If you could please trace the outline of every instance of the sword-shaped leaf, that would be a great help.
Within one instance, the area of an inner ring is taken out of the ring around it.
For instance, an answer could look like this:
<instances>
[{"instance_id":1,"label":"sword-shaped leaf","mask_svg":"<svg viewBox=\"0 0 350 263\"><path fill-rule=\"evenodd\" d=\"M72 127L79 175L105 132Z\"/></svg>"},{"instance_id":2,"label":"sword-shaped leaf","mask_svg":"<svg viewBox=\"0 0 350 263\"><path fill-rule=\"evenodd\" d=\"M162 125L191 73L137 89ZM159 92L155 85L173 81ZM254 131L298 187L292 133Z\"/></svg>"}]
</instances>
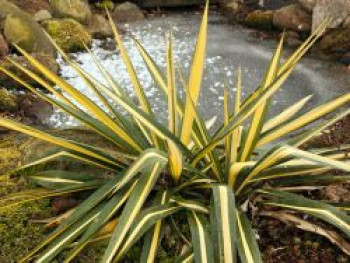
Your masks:
<instances>
[{"instance_id":1,"label":"sword-shaped leaf","mask_svg":"<svg viewBox=\"0 0 350 263\"><path fill-rule=\"evenodd\" d=\"M88 182L91 183L99 183L102 185L104 180L95 175L84 173L69 172L65 171L55 170L38 172L33 174L29 176L30 179L39 185L51 190L60 189L64 189L68 187L73 186L83 185Z\"/></svg>"},{"instance_id":2,"label":"sword-shaped leaf","mask_svg":"<svg viewBox=\"0 0 350 263\"><path fill-rule=\"evenodd\" d=\"M243 162L248 160L256 145L259 139L262 128L265 121L266 116L268 112L269 104L269 100L267 100L258 107L253 115L248 132L243 140L244 142L242 146L239 158L239 161ZM266 73L265 78L260 87L256 92L260 93L271 85L275 79L277 75L280 59L282 53L283 43L284 37L282 37L280 42L276 50L274 55L271 60L270 65Z\"/></svg>"},{"instance_id":3,"label":"sword-shaped leaf","mask_svg":"<svg viewBox=\"0 0 350 263\"><path fill-rule=\"evenodd\" d=\"M66 81L59 77L48 69L41 63L32 56L18 46L17 48L20 52L30 63L34 67L43 74L46 78L50 80L75 100L82 106L86 109L94 116L121 137L130 144L140 150L140 149L137 145L124 129L119 125L105 112L96 104L90 99L79 91L68 84Z\"/></svg>"},{"instance_id":4,"label":"sword-shaped leaf","mask_svg":"<svg viewBox=\"0 0 350 263\"><path fill-rule=\"evenodd\" d=\"M114 160L110 157L103 155L99 152L91 149L87 149L87 147L80 146L78 143L51 135L47 133L31 127L26 125L21 124L11 120L7 119L0 118L0 126L20 132L39 139L59 146L68 149L99 161L103 164L118 168L119 166L118 162Z\"/></svg>"},{"instance_id":5,"label":"sword-shaped leaf","mask_svg":"<svg viewBox=\"0 0 350 263\"><path fill-rule=\"evenodd\" d=\"M129 189L124 189L118 192L102 207L101 211L98 216L94 219L93 223L88 227L82 236L77 242L74 247L69 253L65 259L64 263L72 262L71 261L80 251L88 245L90 240L95 236L97 236L97 234L101 235L100 230L108 224L111 219L127 200L136 183L133 183Z\"/></svg>"},{"instance_id":6,"label":"sword-shaped leaf","mask_svg":"<svg viewBox=\"0 0 350 263\"><path fill-rule=\"evenodd\" d=\"M79 220L75 223L68 229L50 243L48 247L44 249L44 250L34 262L41 263L51 262L62 250L66 248L80 235L87 229L89 225L93 223L93 221L99 216L101 209L101 205L91 211L83 218Z\"/></svg>"},{"instance_id":7,"label":"sword-shaped leaf","mask_svg":"<svg viewBox=\"0 0 350 263\"><path fill-rule=\"evenodd\" d=\"M140 178L132 192L119 219L117 227L114 231L109 244L105 252L101 262L105 263L112 262L114 258L117 253L121 248L128 232L132 224L142 208L142 207L158 178L160 174L166 165L166 161L162 159L155 160L153 163L148 169L144 170Z\"/></svg>"},{"instance_id":8,"label":"sword-shaped leaf","mask_svg":"<svg viewBox=\"0 0 350 263\"><path fill-rule=\"evenodd\" d=\"M173 203L167 203L169 204L161 205L149 208L139 214L139 215L135 220L131 227L127 237L123 243L123 245L119 251L115 259L117 262L121 259L130 248L133 245L153 226L158 222L167 217L175 213L181 209L180 207ZM152 248L155 249L156 247Z\"/></svg>"},{"instance_id":9,"label":"sword-shaped leaf","mask_svg":"<svg viewBox=\"0 0 350 263\"><path fill-rule=\"evenodd\" d=\"M145 235L143 242L142 252L140 258L140 262L143 263L151 263L155 262L156 257L157 253L157 249L162 239L162 229L163 227L162 220L158 220L155 224ZM163 192L158 194L155 199L154 204L155 205L163 205L169 202L169 194L168 190Z\"/></svg>"},{"instance_id":10,"label":"sword-shaped leaf","mask_svg":"<svg viewBox=\"0 0 350 263\"><path fill-rule=\"evenodd\" d=\"M310 95L302 99L286 109L276 116L267 121L264 125L262 130L262 134L280 125L281 124L286 122L290 120L297 113L309 102L312 97L312 95Z\"/></svg>"},{"instance_id":11,"label":"sword-shaped leaf","mask_svg":"<svg viewBox=\"0 0 350 263\"><path fill-rule=\"evenodd\" d=\"M168 163L170 175L171 175L175 183L178 184L178 183L180 179L183 168L183 157L181 152L177 146L172 141L168 140Z\"/></svg>"},{"instance_id":12,"label":"sword-shaped leaf","mask_svg":"<svg viewBox=\"0 0 350 263\"><path fill-rule=\"evenodd\" d=\"M350 238L350 217L346 213L331 205L321 202L309 199L302 196L290 193L284 191L272 190L260 190L259 192L270 197L272 199L264 202L267 206L268 205L285 208L298 211L304 213L308 214L327 222L337 228L341 230Z\"/></svg>"},{"instance_id":13,"label":"sword-shaped leaf","mask_svg":"<svg viewBox=\"0 0 350 263\"><path fill-rule=\"evenodd\" d=\"M171 201L173 201L179 205L180 206L191 211L194 211L198 213L209 214L209 209L202 203L198 201L192 200L188 200L183 198L179 196L173 196L171 199Z\"/></svg>"},{"instance_id":14,"label":"sword-shaped leaf","mask_svg":"<svg viewBox=\"0 0 350 263\"><path fill-rule=\"evenodd\" d=\"M188 218L190 226L192 239L192 243L194 254L194 261L197 263L211 263L215 262L213 256L213 250L210 238L209 228L209 224L206 218L202 215L195 212L188 212Z\"/></svg>"},{"instance_id":15,"label":"sword-shaped leaf","mask_svg":"<svg viewBox=\"0 0 350 263\"><path fill-rule=\"evenodd\" d=\"M252 228L247 217L241 209L237 208L236 210L237 230L237 239L238 253L242 263L263 263L257 242L256 238L256 234Z\"/></svg>"},{"instance_id":16,"label":"sword-shaped leaf","mask_svg":"<svg viewBox=\"0 0 350 263\"><path fill-rule=\"evenodd\" d=\"M190 101L191 99L196 106L199 96L199 94L202 82L202 78L204 69L205 57L207 41L207 31L208 13L209 5L208 0L207 2L200 30L198 36L196 47L194 53L191 71L188 85L190 93L190 98L186 99L185 111L184 113L182 126L181 141L186 145L190 142L194 117L194 112Z\"/></svg>"},{"instance_id":17,"label":"sword-shaped leaf","mask_svg":"<svg viewBox=\"0 0 350 263\"><path fill-rule=\"evenodd\" d=\"M340 96L325 103L311 110L299 117L295 118L295 119L268 132L262 136L258 143L259 148L260 147L275 140L285 136L317 120L339 108L346 105L350 104L350 93Z\"/></svg>"},{"instance_id":18,"label":"sword-shaped leaf","mask_svg":"<svg viewBox=\"0 0 350 263\"><path fill-rule=\"evenodd\" d=\"M222 185L212 185L213 195L211 205L211 219L213 240L218 240L217 244L213 244L215 249L214 253L215 253L216 262L233 262L231 263L237 262L236 253L236 223L235 200L234 195L232 191L228 186Z\"/></svg>"}]
</instances>

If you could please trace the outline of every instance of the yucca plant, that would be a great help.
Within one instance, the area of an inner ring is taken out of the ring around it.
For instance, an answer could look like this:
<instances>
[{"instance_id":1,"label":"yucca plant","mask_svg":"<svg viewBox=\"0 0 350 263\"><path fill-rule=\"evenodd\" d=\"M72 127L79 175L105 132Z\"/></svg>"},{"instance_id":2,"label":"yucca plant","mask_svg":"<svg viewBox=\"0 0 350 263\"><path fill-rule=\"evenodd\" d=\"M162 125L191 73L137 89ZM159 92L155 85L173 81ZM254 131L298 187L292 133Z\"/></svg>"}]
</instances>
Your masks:
<instances>
[{"instance_id":1,"label":"yucca plant","mask_svg":"<svg viewBox=\"0 0 350 263\"><path fill-rule=\"evenodd\" d=\"M47 238L21 261L51 262L65 251L65 262L71 262L84 247L100 242L108 244L101 262L121 262L130 248L136 245L141 245L140 262L154 262L157 257L157 249L162 241L164 226L168 225L182 237L187 248L174 262L262 262L255 233L250 223L251 208L258 208L261 213L267 216L279 217L285 222L293 222L310 232L310 224L297 216L301 214L307 214L339 230L345 237L337 236L344 241L350 237L350 219L343 207L336 207L324 202L312 200L302 195L302 190L309 186L349 180L349 174L335 175L329 172L335 169L350 173L350 167L346 153L350 147L346 145L338 148L304 151L300 146L349 113L350 93L331 100L303 114L298 113L311 97L301 100L272 118L267 117L271 97L281 86L292 72L299 60L322 34L326 26L322 25L289 58L282 62L283 36L272 58L264 79L256 90L245 99L241 99L241 75L239 71L233 112L230 111L229 87L225 88L224 105L224 124L214 132L210 132L197 107L204 69L206 48L208 11L207 4L194 53L192 68L187 82L184 77L179 66L174 61L171 33L167 39L167 69L165 75L138 41L134 41L156 85L162 92L168 103L168 124L160 123L150 105L116 27L111 23L120 52L124 61L137 97L136 103L127 95L116 81L91 53L97 66L107 81L108 86L99 82L83 70L57 46L58 50L104 106L99 106L60 77L51 72L21 48L16 47L45 78L12 61L14 65L35 80L53 96L36 89L5 68L0 69L38 96L77 119L84 126L111 143L112 147L107 149L67 139L6 119L0 119L0 125L26 134L56 145L60 150L19 168L15 173L63 157L107 170L109 176L101 177L91 174L52 170L46 170L26 175L40 186L38 190L11 195L4 198L1 209L38 199L75 193L85 192L89 193L81 204L49 223L58 226ZM337 114L310 127L312 123L345 106ZM189 226L187 233L172 223L174 219ZM184 102L178 95L178 81L186 95ZM115 106L121 106L128 114L120 114ZM313 231L335 241L321 231ZM308 130L300 130L308 125Z\"/></svg>"}]
</instances>

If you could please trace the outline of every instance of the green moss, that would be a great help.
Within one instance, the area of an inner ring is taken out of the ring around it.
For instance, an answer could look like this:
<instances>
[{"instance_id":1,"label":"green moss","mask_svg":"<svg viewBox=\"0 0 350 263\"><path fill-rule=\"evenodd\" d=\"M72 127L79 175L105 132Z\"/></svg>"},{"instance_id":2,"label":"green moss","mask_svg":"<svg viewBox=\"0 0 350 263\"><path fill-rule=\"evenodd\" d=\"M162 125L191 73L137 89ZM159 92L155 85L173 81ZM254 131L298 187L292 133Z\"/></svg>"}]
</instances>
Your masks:
<instances>
[{"instance_id":1,"label":"green moss","mask_svg":"<svg viewBox=\"0 0 350 263\"><path fill-rule=\"evenodd\" d=\"M72 19L58 19L56 20L51 20L44 23L45 30L50 34L50 36L54 39L58 45L60 47L66 52L74 52L81 51L85 49L83 43L83 42L88 46L90 46L92 41L91 36L84 26Z\"/></svg>"}]
</instances>

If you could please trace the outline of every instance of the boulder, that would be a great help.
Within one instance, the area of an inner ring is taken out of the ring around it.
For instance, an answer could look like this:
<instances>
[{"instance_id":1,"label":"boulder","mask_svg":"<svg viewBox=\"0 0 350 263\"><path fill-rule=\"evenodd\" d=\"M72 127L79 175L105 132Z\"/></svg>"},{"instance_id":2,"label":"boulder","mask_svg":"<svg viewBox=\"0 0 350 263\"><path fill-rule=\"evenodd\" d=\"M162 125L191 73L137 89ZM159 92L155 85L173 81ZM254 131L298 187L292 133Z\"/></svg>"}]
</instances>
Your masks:
<instances>
[{"instance_id":1,"label":"boulder","mask_svg":"<svg viewBox=\"0 0 350 263\"><path fill-rule=\"evenodd\" d=\"M60 18L72 18L83 24L88 24L91 18L91 11L89 5L86 0L51 0L51 5L52 11L54 16Z\"/></svg>"},{"instance_id":2,"label":"boulder","mask_svg":"<svg viewBox=\"0 0 350 263\"><path fill-rule=\"evenodd\" d=\"M127 22L135 21L144 19L145 17L144 13L142 12L138 6L134 4L129 2L125 2L125 3L117 5L112 15L113 20L120 23Z\"/></svg>"},{"instance_id":3,"label":"boulder","mask_svg":"<svg viewBox=\"0 0 350 263\"><path fill-rule=\"evenodd\" d=\"M89 32L93 38L104 38L111 37L113 36L113 32L108 20L104 17L103 16L98 14L94 14L92 17L90 22L87 28Z\"/></svg>"},{"instance_id":4,"label":"boulder","mask_svg":"<svg viewBox=\"0 0 350 263\"><path fill-rule=\"evenodd\" d=\"M52 19L52 17L51 13L47 10L41 10L36 13L35 12L34 19L35 21L40 22L47 20Z\"/></svg>"},{"instance_id":5,"label":"boulder","mask_svg":"<svg viewBox=\"0 0 350 263\"><path fill-rule=\"evenodd\" d=\"M36 22L34 20L31 15L23 11L16 6L5 0L0 0L0 24L3 24L4 36L8 42L13 43L18 45L27 51L30 52L38 53L55 54L55 50L51 43L45 34L41 26Z\"/></svg>"},{"instance_id":6,"label":"boulder","mask_svg":"<svg viewBox=\"0 0 350 263\"><path fill-rule=\"evenodd\" d=\"M12 63L5 59L0 60L0 66L12 72L21 79L25 81L31 85L37 87L41 86L33 80L15 66ZM48 68L51 71L57 74L59 69L59 67L55 59L52 55L42 54L32 54L35 58ZM0 85L9 89L23 88L23 86L5 74L0 71ZM40 75L38 71L28 64L27 60L22 56L17 56L13 55L9 57L18 63L32 70Z\"/></svg>"},{"instance_id":7,"label":"boulder","mask_svg":"<svg viewBox=\"0 0 350 263\"><path fill-rule=\"evenodd\" d=\"M312 21L311 15L307 13L304 9L302 9L300 5L294 4L282 8L274 12L273 22L274 26L278 28L283 30L286 29L295 31L300 32L304 32L306 33L311 31Z\"/></svg>"},{"instance_id":8,"label":"boulder","mask_svg":"<svg viewBox=\"0 0 350 263\"><path fill-rule=\"evenodd\" d=\"M321 40L319 44L320 48L326 52L345 53L349 51L350 51L350 28L339 28L335 29L332 29L328 32L326 34Z\"/></svg>"},{"instance_id":9,"label":"boulder","mask_svg":"<svg viewBox=\"0 0 350 263\"><path fill-rule=\"evenodd\" d=\"M318 0L313 10L312 21L312 30L315 31L320 25L324 20L329 20L328 28L336 28L348 25L350 25L350 0L331 0L333 1L325 0Z\"/></svg>"},{"instance_id":10,"label":"boulder","mask_svg":"<svg viewBox=\"0 0 350 263\"><path fill-rule=\"evenodd\" d=\"M2 34L0 34L0 58L6 56L9 52L9 48L8 44L4 38Z\"/></svg>"},{"instance_id":11,"label":"boulder","mask_svg":"<svg viewBox=\"0 0 350 263\"><path fill-rule=\"evenodd\" d=\"M50 36L55 40L59 47L63 49L64 51L69 53L72 52L76 52L80 51L85 50L83 43L90 47L92 40L91 36L86 28L81 24L73 19L68 18L66 19L57 19L46 21L42 24Z\"/></svg>"},{"instance_id":12,"label":"boulder","mask_svg":"<svg viewBox=\"0 0 350 263\"><path fill-rule=\"evenodd\" d=\"M28 17L23 14L9 14L4 23L4 36L9 42L17 45L29 52L40 53L54 54L55 50L43 30L32 18Z\"/></svg>"},{"instance_id":13,"label":"boulder","mask_svg":"<svg viewBox=\"0 0 350 263\"><path fill-rule=\"evenodd\" d=\"M318 1L319 0L298 0L299 4L307 11L311 13L312 13L313 10L315 6Z\"/></svg>"},{"instance_id":14,"label":"boulder","mask_svg":"<svg viewBox=\"0 0 350 263\"><path fill-rule=\"evenodd\" d=\"M255 10L255 11L248 13L244 21L244 23L248 26L255 28L266 30L271 30L273 27L273 19L274 13L273 11L269 11Z\"/></svg>"},{"instance_id":15,"label":"boulder","mask_svg":"<svg viewBox=\"0 0 350 263\"><path fill-rule=\"evenodd\" d=\"M0 111L11 112L16 111L18 107L17 100L16 96L8 91L8 90L4 88L0 88Z\"/></svg>"}]
</instances>

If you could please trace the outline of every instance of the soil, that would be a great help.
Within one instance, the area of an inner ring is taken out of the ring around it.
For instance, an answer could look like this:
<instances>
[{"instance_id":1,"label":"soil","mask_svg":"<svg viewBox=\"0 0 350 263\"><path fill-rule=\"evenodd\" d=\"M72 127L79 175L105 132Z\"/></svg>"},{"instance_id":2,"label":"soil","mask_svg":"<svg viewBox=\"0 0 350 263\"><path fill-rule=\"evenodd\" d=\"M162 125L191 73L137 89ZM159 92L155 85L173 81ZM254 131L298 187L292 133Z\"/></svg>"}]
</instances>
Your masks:
<instances>
[{"instance_id":1,"label":"soil","mask_svg":"<svg viewBox=\"0 0 350 263\"><path fill-rule=\"evenodd\" d=\"M295 227L286 225L278 220L264 217L260 217L255 222L258 234L260 237L259 244L260 242L260 248L263 253L264 261L266 263L341 263L350 262L348 257L335 246L326 239L322 237L296 229Z\"/></svg>"},{"instance_id":2,"label":"soil","mask_svg":"<svg viewBox=\"0 0 350 263\"><path fill-rule=\"evenodd\" d=\"M315 139L304 145L303 144L303 148L318 148L335 146L339 146L343 144L349 144L350 142L350 115L349 115L345 117L345 118L338 122L320 135L320 136Z\"/></svg>"}]
</instances>

